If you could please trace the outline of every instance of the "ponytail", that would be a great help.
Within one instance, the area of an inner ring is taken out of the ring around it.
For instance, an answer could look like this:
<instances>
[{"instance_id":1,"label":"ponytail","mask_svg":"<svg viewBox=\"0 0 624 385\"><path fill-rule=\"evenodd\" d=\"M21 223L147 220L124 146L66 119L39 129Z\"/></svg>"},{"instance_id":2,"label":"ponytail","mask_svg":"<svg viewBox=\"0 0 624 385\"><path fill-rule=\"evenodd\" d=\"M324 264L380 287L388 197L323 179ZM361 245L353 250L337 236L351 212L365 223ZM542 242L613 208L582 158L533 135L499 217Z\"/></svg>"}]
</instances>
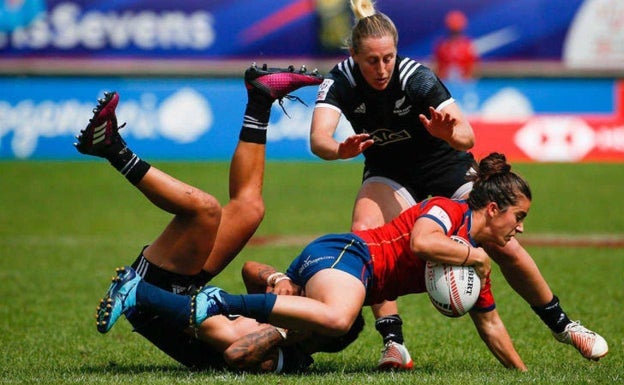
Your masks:
<instances>
[{"instance_id":1,"label":"ponytail","mask_svg":"<svg viewBox=\"0 0 624 385\"><path fill-rule=\"evenodd\" d=\"M348 42L348 46L356 53L360 52L361 44L362 40L371 37L379 38L390 35L393 38L395 47L398 45L398 32L394 24L391 19L382 13L376 11L374 4L371 0L350 0L351 8L354 14L356 21L352 31L350 40Z\"/></svg>"}]
</instances>

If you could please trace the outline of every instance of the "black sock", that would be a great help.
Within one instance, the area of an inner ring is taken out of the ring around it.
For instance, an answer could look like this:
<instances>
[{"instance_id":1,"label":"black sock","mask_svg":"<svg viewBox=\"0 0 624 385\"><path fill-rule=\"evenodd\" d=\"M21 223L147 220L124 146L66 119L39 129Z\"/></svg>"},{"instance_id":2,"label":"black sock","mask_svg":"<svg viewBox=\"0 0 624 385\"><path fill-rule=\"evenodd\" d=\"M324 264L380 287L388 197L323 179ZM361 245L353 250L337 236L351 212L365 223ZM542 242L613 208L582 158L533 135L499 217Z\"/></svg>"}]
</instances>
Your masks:
<instances>
[{"instance_id":1,"label":"black sock","mask_svg":"<svg viewBox=\"0 0 624 385\"><path fill-rule=\"evenodd\" d=\"M378 318L375 322L375 326L376 330L380 333L383 338L384 345L385 344L390 341L393 341L400 344L404 344L404 340L402 332L402 321L398 313L393 315Z\"/></svg>"},{"instance_id":2,"label":"black sock","mask_svg":"<svg viewBox=\"0 0 624 385\"><path fill-rule=\"evenodd\" d=\"M105 155L106 159L134 185L136 185L143 178L150 168L150 164L142 160L127 147L125 143L121 141L112 144Z\"/></svg>"},{"instance_id":3,"label":"black sock","mask_svg":"<svg viewBox=\"0 0 624 385\"><path fill-rule=\"evenodd\" d=\"M559 300L557 296L553 296L553 298L548 304L541 306L532 307L533 310L541 319L552 331L556 333L560 333L564 331L565 327L571 322L570 320L562 309L559 303Z\"/></svg>"},{"instance_id":4,"label":"black sock","mask_svg":"<svg viewBox=\"0 0 624 385\"><path fill-rule=\"evenodd\" d=\"M265 95L255 95L250 95L247 103L239 139L243 141L261 144L266 144L267 129L273 100L266 96Z\"/></svg>"}]
</instances>

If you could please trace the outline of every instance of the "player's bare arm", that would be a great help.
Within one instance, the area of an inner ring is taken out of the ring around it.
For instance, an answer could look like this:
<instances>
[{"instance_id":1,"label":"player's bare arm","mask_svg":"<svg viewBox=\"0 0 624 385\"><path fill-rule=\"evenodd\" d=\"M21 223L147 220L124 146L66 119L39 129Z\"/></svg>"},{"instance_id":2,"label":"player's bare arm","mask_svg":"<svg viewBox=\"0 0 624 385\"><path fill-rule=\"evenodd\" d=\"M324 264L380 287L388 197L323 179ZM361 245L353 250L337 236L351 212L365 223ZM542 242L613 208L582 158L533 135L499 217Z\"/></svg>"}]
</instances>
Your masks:
<instances>
[{"instance_id":1,"label":"player's bare arm","mask_svg":"<svg viewBox=\"0 0 624 385\"><path fill-rule=\"evenodd\" d=\"M245 335L230 345L224 352L224 357L229 366L242 370L263 371L274 371L276 367L279 353L277 347L284 339L281 332L270 324L252 333Z\"/></svg>"},{"instance_id":2,"label":"player's bare arm","mask_svg":"<svg viewBox=\"0 0 624 385\"><path fill-rule=\"evenodd\" d=\"M267 280L271 274L278 272L274 267L254 261L248 261L243 265L242 272L242 276L248 293L252 294L257 293L264 293L272 286L267 284Z\"/></svg>"},{"instance_id":3,"label":"player's bare arm","mask_svg":"<svg viewBox=\"0 0 624 385\"><path fill-rule=\"evenodd\" d=\"M326 107L317 107L314 109L310 131L310 145L313 153L322 159L327 160L334 160L339 159L339 144L333 137L339 122L341 115L339 111Z\"/></svg>"},{"instance_id":4,"label":"player's bare arm","mask_svg":"<svg viewBox=\"0 0 624 385\"><path fill-rule=\"evenodd\" d=\"M512 368L524 371L528 370L526 366L517 352L503 322L496 309L488 312L472 311L470 313L472 319L482 340L483 340L495 357L507 368Z\"/></svg>"},{"instance_id":5,"label":"player's bare arm","mask_svg":"<svg viewBox=\"0 0 624 385\"><path fill-rule=\"evenodd\" d=\"M274 267L259 262L249 261L244 264L242 271L243 279L248 293L263 293L270 292L282 295L303 295L303 291L298 285L294 284L286 274L277 271Z\"/></svg>"}]
</instances>

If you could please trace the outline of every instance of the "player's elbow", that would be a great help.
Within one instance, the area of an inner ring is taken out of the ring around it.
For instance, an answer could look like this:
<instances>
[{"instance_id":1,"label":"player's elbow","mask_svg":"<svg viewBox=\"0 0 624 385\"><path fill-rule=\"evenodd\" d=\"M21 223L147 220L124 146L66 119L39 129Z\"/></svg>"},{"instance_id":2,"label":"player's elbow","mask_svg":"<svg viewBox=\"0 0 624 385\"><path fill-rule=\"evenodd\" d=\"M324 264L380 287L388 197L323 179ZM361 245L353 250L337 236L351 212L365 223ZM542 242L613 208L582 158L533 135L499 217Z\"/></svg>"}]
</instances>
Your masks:
<instances>
[{"instance_id":1,"label":"player's elbow","mask_svg":"<svg viewBox=\"0 0 624 385\"><path fill-rule=\"evenodd\" d=\"M453 136L451 146L457 150L462 151L467 151L473 148L475 144L475 137L472 129L468 123L465 124L468 126L463 129L456 131Z\"/></svg>"},{"instance_id":2,"label":"player's elbow","mask_svg":"<svg viewBox=\"0 0 624 385\"><path fill-rule=\"evenodd\" d=\"M310 137L310 148L313 154L320 158L324 160L334 160L338 159L338 151L337 147L338 145L331 135L329 135L320 130L312 130Z\"/></svg>"},{"instance_id":3,"label":"player's elbow","mask_svg":"<svg viewBox=\"0 0 624 385\"><path fill-rule=\"evenodd\" d=\"M429 248L430 250L430 242L424 237L416 237L412 236L410 241L410 245L411 251L415 254L426 258L426 257L430 255Z\"/></svg>"},{"instance_id":4,"label":"player's elbow","mask_svg":"<svg viewBox=\"0 0 624 385\"><path fill-rule=\"evenodd\" d=\"M470 150L474 147L475 143L475 141L474 136L471 136L461 143L458 149L461 151L466 151Z\"/></svg>"},{"instance_id":5,"label":"player's elbow","mask_svg":"<svg viewBox=\"0 0 624 385\"><path fill-rule=\"evenodd\" d=\"M247 200L245 203L245 207L246 215L258 226L264 218L266 209L264 201L261 197L259 199Z\"/></svg>"},{"instance_id":6,"label":"player's elbow","mask_svg":"<svg viewBox=\"0 0 624 385\"><path fill-rule=\"evenodd\" d=\"M320 144L318 140L315 140L315 136L311 136L310 139L310 148L312 153L318 157L324 160L333 160L331 156L328 156L328 152L326 148L321 144Z\"/></svg>"}]
</instances>

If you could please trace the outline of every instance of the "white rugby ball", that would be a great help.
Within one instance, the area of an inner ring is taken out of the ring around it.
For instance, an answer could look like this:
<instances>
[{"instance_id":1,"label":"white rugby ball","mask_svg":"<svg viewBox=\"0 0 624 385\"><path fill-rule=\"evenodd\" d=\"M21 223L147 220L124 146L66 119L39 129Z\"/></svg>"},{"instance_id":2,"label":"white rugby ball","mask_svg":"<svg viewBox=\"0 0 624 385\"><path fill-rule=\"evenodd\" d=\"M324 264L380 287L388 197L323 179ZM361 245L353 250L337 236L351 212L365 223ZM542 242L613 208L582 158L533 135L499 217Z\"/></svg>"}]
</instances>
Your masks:
<instances>
[{"instance_id":1,"label":"white rugby ball","mask_svg":"<svg viewBox=\"0 0 624 385\"><path fill-rule=\"evenodd\" d=\"M480 293L480 279L472 266L458 266L443 264L437 264L428 261L425 270L425 279L427 292L432 303L437 310L444 315L450 317L459 317L465 314L475 305ZM450 237L459 243L468 244L468 242L461 238L456 236Z\"/></svg>"}]
</instances>

